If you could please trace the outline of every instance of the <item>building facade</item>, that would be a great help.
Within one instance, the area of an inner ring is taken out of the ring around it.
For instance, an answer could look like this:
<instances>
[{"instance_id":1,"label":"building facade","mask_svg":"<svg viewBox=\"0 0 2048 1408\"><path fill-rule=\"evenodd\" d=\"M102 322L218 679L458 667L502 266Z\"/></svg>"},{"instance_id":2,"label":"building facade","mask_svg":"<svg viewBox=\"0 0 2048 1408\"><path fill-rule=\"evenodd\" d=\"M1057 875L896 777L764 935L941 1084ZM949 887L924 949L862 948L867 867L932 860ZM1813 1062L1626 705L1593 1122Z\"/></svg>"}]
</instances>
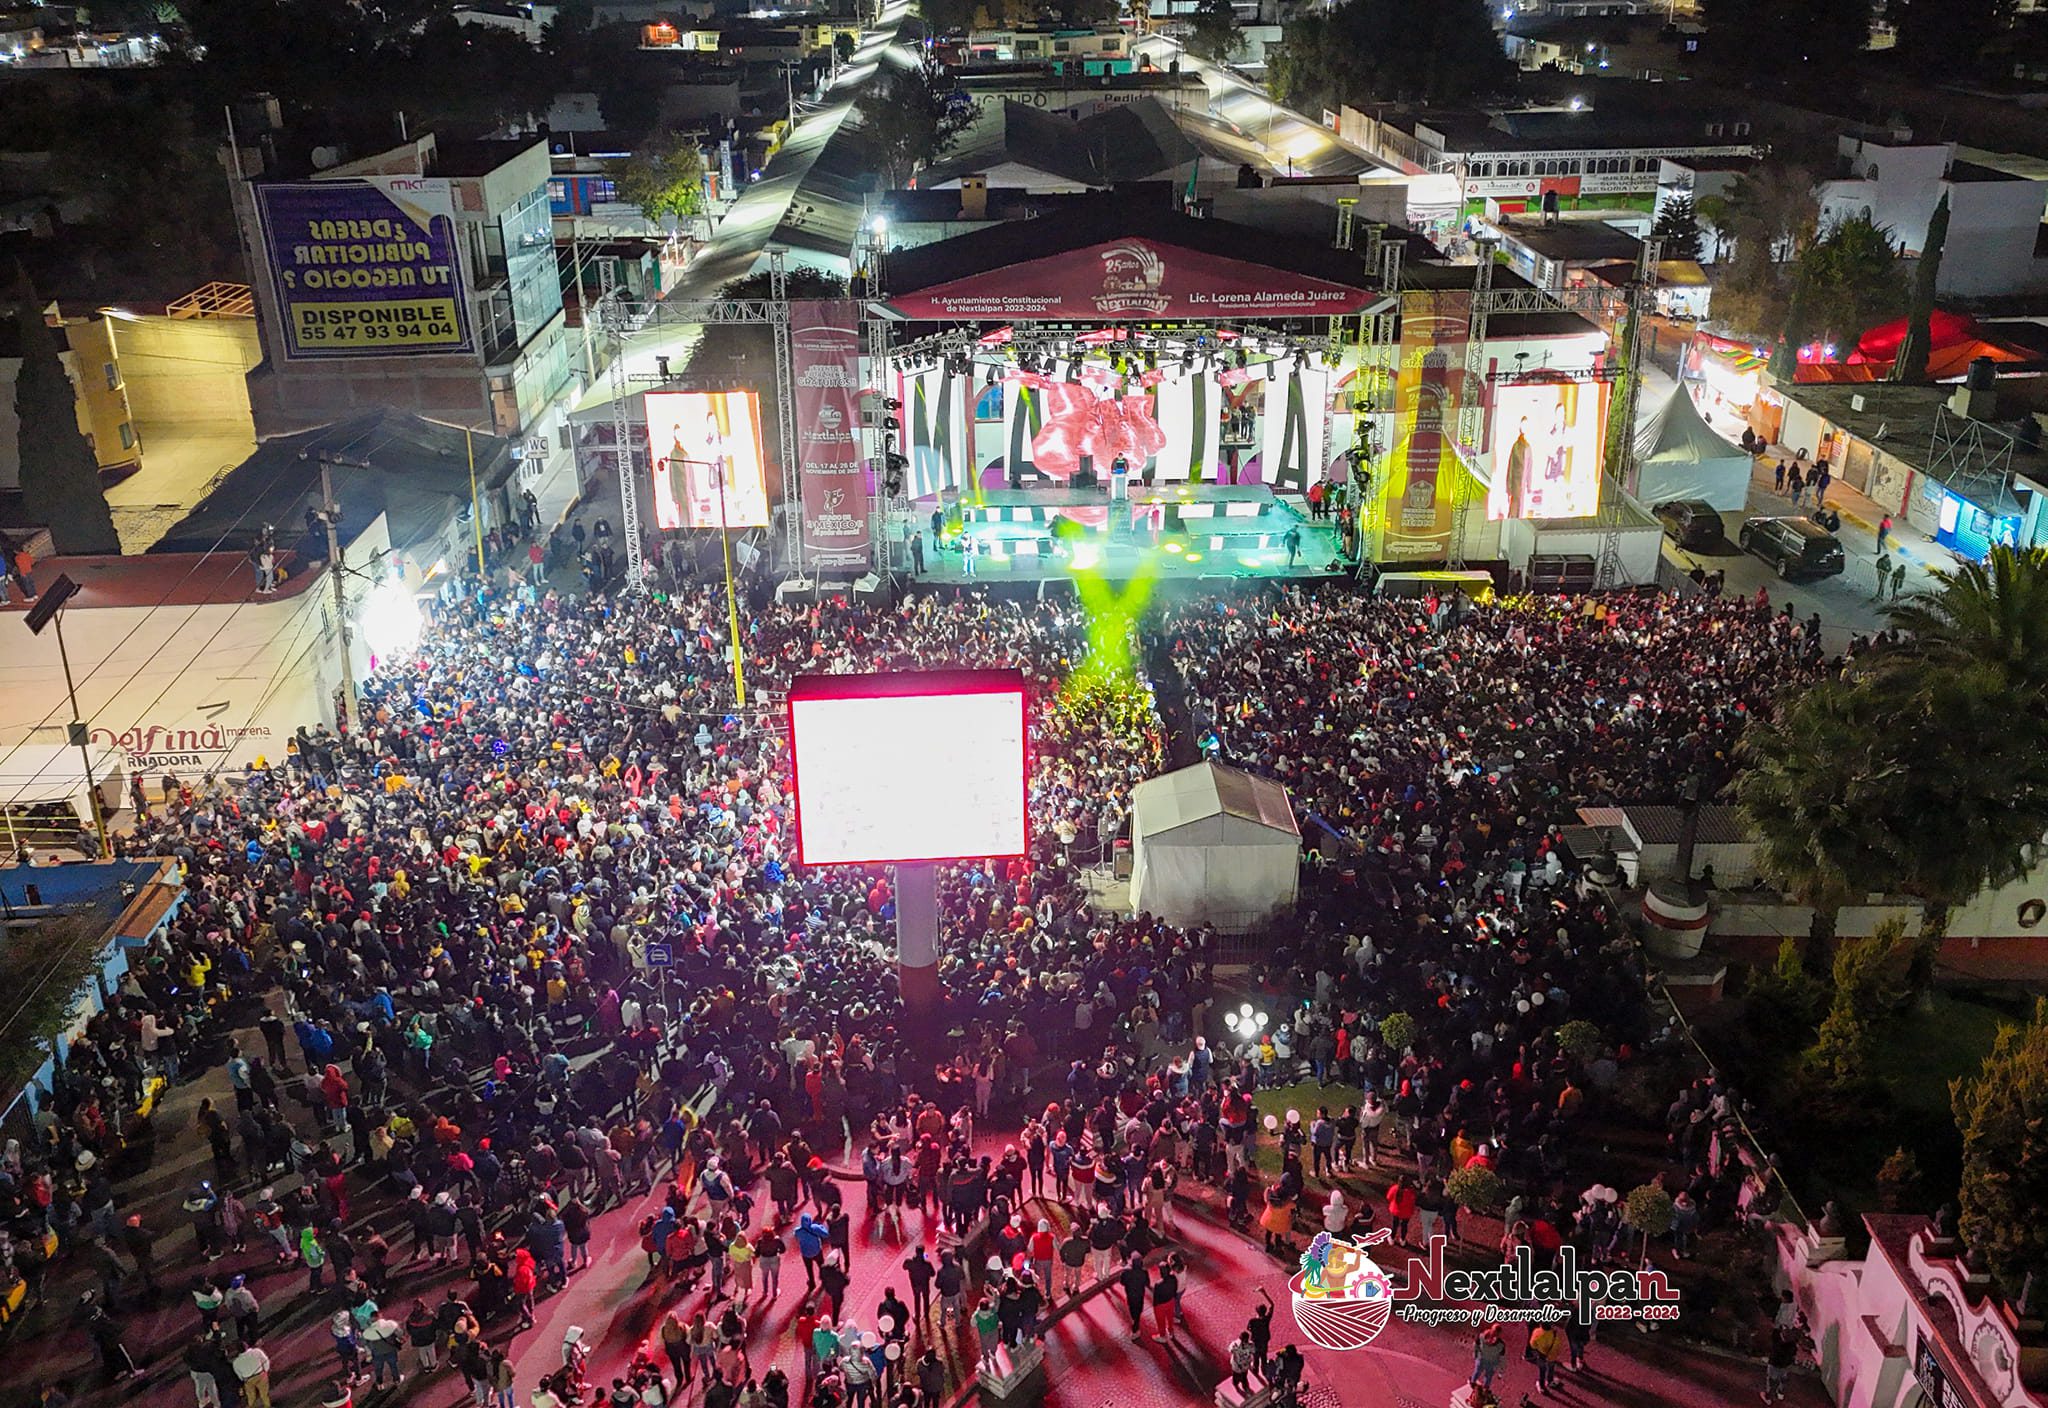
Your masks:
<instances>
[{"instance_id":1,"label":"building facade","mask_svg":"<svg viewBox=\"0 0 2048 1408\"><path fill-rule=\"evenodd\" d=\"M268 169L264 148L242 150L243 179L235 183L235 208L249 258L266 360L249 379L259 437L322 424L367 407L387 406L513 438L532 433L570 381L569 349L550 216L548 146L544 139L442 143L430 133L392 150L308 173Z\"/></svg>"}]
</instances>

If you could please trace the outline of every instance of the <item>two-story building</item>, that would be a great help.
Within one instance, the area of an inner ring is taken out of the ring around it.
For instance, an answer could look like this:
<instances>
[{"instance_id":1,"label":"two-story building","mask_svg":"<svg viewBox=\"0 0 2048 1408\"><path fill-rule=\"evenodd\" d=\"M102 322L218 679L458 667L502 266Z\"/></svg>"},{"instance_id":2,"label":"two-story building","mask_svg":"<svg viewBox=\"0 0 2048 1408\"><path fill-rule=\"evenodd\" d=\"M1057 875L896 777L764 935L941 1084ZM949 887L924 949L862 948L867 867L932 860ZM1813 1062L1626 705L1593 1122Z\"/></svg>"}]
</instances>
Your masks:
<instances>
[{"instance_id":1,"label":"two-story building","mask_svg":"<svg viewBox=\"0 0 2048 1408\"><path fill-rule=\"evenodd\" d=\"M526 436L570 383L570 363L549 203L550 155L545 138L443 142L431 133L385 151L347 161L325 146L299 156L280 129L244 134L232 196L247 249L265 359L249 378L258 438L331 421L369 407L391 407L511 437Z\"/></svg>"}]
</instances>

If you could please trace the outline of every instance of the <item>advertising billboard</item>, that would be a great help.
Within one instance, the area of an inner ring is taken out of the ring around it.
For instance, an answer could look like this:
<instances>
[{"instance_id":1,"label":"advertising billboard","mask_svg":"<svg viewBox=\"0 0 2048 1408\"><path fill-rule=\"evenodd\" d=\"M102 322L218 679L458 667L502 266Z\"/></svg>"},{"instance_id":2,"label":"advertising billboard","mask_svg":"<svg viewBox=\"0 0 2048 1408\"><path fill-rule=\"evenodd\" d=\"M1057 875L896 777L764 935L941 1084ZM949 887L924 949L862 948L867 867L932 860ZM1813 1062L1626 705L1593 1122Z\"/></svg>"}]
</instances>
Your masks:
<instances>
[{"instance_id":1,"label":"advertising billboard","mask_svg":"<svg viewBox=\"0 0 2048 1408\"><path fill-rule=\"evenodd\" d=\"M829 568L864 567L869 561L870 543L866 481L861 450L859 412L859 304L849 300L804 300L791 304L791 347L798 444L802 557L807 566Z\"/></svg>"},{"instance_id":2,"label":"advertising billboard","mask_svg":"<svg viewBox=\"0 0 2048 1408\"><path fill-rule=\"evenodd\" d=\"M1430 561L1446 556L1452 534L1452 516L1460 499L1458 475L1466 473L1456 446L1459 408L1466 394L1466 350L1469 339L1472 295L1468 289L1403 291L1399 337L1394 436L1388 467L1379 482L1381 536L1378 557L1386 561Z\"/></svg>"},{"instance_id":3,"label":"advertising billboard","mask_svg":"<svg viewBox=\"0 0 2048 1408\"><path fill-rule=\"evenodd\" d=\"M1026 691L1021 671L993 670L804 676L794 682L788 701L798 860L803 865L871 864L1021 856L1027 849ZM919 779L944 779L940 788L916 785Z\"/></svg>"},{"instance_id":4,"label":"advertising billboard","mask_svg":"<svg viewBox=\"0 0 2048 1408\"><path fill-rule=\"evenodd\" d=\"M289 360L463 352L473 349L449 182L444 179L381 175L369 178L264 184L255 188L266 256L283 331L285 357Z\"/></svg>"},{"instance_id":5,"label":"advertising billboard","mask_svg":"<svg viewBox=\"0 0 2048 1408\"><path fill-rule=\"evenodd\" d=\"M912 320L1049 319L1123 320L1338 316L1366 309L1377 296L1370 290L1141 239L1127 239L969 276L890 298L890 306Z\"/></svg>"},{"instance_id":6,"label":"advertising billboard","mask_svg":"<svg viewBox=\"0 0 2048 1408\"><path fill-rule=\"evenodd\" d=\"M660 528L752 528L768 526L769 509L764 470L758 396L752 392L646 392L645 401L657 523Z\"/></svg>"},{"instance_id":7,"label":"advertising billboard","mask_svg":"<svg viewBox=\"0 0 2048 1408\"><path fill-rule=\"evenodd\" d=\"M1500 384L1496 389L1491 442L1491 482L1487 505L1488 519L1565 519L1589 517L1598 511L1601 487L1602 384L1593 382L1543 381Z\"/></svg>"}]
</instances>

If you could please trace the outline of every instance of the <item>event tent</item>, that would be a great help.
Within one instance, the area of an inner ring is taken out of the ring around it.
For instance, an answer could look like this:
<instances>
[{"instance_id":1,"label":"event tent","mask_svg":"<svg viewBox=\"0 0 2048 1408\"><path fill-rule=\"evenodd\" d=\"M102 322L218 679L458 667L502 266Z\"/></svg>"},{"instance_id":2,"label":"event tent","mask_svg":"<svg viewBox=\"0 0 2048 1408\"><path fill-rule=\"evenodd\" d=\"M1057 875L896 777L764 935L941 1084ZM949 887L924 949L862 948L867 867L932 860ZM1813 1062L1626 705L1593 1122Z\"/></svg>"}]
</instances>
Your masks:
<instances>
[{"instance_id":1,"label":"event tent","mask_svg":"<svg viewBox=\"0 0 2048 1408\"><path fill-rule=\"evenodd\" d=\"M1225 932L1246 932L1292 907L1297 895L1301 836L1283 785L1208 761L1139 783L1133 794L1133 864L1131 894L1133 908L1184 926L1210 924Z\"/></svg>"},{"instance_id":2,"label":"event tent","mask_svg":"<svg viewBox=\"0 0 2048 1408\"><path fill-rule=\"evenodd\" d=\"M1651 506L1673 500L1699 499L1724 512L1746 507L1753 463L1749 454L1721 437L1701 417L1688 389L1682 383L1638 438L1639 475L1636 496L1639 502Z\"/></svg>"}]
</instances>

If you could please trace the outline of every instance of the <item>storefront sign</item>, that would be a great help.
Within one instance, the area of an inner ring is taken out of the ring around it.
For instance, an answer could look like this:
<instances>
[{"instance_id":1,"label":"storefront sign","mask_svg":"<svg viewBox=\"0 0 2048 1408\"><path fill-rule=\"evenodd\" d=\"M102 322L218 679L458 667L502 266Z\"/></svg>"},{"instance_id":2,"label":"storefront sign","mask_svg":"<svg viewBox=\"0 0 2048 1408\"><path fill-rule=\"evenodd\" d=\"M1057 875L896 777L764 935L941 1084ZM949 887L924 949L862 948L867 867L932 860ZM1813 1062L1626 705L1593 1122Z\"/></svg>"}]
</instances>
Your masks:
<instances>
[{"instance_id":1,"label":"storefront sign","mask_svg":"<svg viewBox=\"0 0 2048 1408\"><path fill-rule=\"evenodd\" d=\"M1030 261L998 271L968 277L892 298L890 308L905 318L934 321L1036 319L1123 320L1338 316L1363 310L1376 300L1373 292L1227 258L1205 255L1143 239L1130 239Z\"/></svg>"},{"instance_id":2,"label":"storefront sign","mask_svg":"<svg viewBox=\"0 0 2048 1408\"><path fill-rule=\"evenodd\" d=\"M1915 1359L1915 1375L1925 1395L1928 1408L1969 1408L1968 1404L1951 1383L1931 1344L1923 1332L1918 1334Z\"/></svg>"},{"instance_id":3,"label":"storefront sign","mask_svg":"<svg viewBox=\"0 0 2048 1408\"><path fill-rule=\"evenodd\" d=\"M802 559L811 567L865 566L869 561L870 547L865 476L862 462L857 391L859 380L859 304L849 300L806 300L791 305L791 333L800 490Z\"/></svg>"},{"instance_id":4,"label":"storefront sign","mask_svg":"<svg viewBox=\"0 0 2048 1408\"><path fill-rule=\"evenodd\" d=\"M450 183L444 179L384 176L371 178L267 184L256 187L268 264L289 360L463 352L472 346L461 276Z\"/></svg>"}]
</instances>

